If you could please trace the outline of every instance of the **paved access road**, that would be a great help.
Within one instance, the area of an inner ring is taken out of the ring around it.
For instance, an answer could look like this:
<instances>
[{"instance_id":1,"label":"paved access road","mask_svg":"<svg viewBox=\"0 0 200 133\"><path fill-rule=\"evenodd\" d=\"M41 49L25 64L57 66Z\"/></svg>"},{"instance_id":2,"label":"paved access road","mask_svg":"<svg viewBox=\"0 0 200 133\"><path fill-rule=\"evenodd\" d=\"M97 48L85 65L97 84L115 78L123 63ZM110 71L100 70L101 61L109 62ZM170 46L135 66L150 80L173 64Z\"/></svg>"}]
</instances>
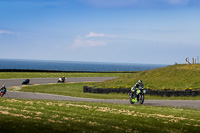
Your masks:
<instances>
[{"instance_id":1,"label":"paved access road","mask_svg":"<svg viewBox=\"0 0 200 133\"><path fill-rule=\"evenodd\" d=\"M97 102L107 103L122 104L129 104L129 100L124 100L104 99L99 99L83 98L66 96L47 94L36 93L24 92L7 92L7 94L3 96L6 97L11 98L28 99L32 99L49 100L68 101L78 101ZM200 109L200 101L188 100L145 100L144 103L144 105L163 106L179 107L184 108L189 108ZM116 78L114 77L91 77L87 78L69 78L65 81L68 82L100 82L111 79ZM20 86L23 80L24 79L0 79L0 85L4 84L8 87L16 86ZM41 84L56 83L58 79L56 78L46 78L44 79L30 79L30 84ZM128 94L127 97L128 99Z\"/></svg>"}]
</instances>

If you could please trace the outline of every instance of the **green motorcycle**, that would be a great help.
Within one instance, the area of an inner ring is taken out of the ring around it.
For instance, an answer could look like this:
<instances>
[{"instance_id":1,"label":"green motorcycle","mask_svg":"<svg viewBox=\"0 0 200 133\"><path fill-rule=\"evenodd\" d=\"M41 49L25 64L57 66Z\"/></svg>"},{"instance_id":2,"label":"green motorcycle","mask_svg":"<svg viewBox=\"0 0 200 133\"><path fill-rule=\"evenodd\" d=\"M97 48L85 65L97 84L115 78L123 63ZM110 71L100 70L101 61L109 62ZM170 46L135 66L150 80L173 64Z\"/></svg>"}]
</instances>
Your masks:
<instances>
[{"instance_id":1,"label":"green motorcycle","mask_svg":"<svg viewBox=\"0 0 200 133\"><path fill-rule=\"evenodd\" d=\"M134 91L133 93L131 93L129 93L130 104L133 104L139 102L141 104L143 104L144 100L144 95L146 92L146 90L142 88L136 88L136 91L135 89L136 93L135 97L136 96L137 97L133 98L133 94L134 93L135 93Z\"/></svg>"}]
</instances>

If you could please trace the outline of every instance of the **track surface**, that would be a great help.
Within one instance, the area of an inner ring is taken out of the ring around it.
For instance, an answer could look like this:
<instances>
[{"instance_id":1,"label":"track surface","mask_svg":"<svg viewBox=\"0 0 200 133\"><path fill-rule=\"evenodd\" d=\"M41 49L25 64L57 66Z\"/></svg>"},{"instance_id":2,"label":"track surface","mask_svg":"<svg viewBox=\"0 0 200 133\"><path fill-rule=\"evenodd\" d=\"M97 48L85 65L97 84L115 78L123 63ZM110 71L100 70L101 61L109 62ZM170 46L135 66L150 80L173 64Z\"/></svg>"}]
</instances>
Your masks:
<instances>
[{"instance_id":1,"label":"track surface","mask_svg":"<svg viewBox=\"0 0 200 133\"><path fill-rule=\"evenodd\" d=\"M59 95L45 94L38 93L22 92L6 92L8 93L4 96L10 98L28 99L32 99L49 100L66 101L79 101L96 102L106 103L123 104L129 104L129 100L124 100L106 99L100 99L82 98L77 97L63 96ZM200 101L186 100L145 100L143 104L145 105L162 106L169 106L176 107L187 108L191 108L200 109ZM127 96L128 98L128 95Z\"/></svg>"},{"instance_id":2,"label":"track surface","mask_svg":"<svg viewBox=\"0 0 200 133\"><path fill-rule=\"evenodd\" d=\"M83 82L102 82L106 80L110 80L115 78L117 77L79 77L77 78L67 78L65 82L76 82L74 83ZM30 85L39 84L57 83L58 79L59 78L31 78L30 81ZM4 85L8 88L14 86L20 86L22 82L25 79L0 79L0 85Z\"/></svg>"},{"instance_id":3,"label":"track surface","mask_svg":"<svg viewBox=\"0 0 200 133\"><path fill-rule=\"evenodd\" d=\"M48 94L35 93L25 92L7 92L7 93L4 97L12 98L25 99L32 99L49 100L68 101L78 101L97 102L106 103L125 104L129 104L129 100L124 100L104 99L100 99L82 98L76 97L64 96ZM163 106L179 107L184 108L189 108L200 109L200 101L186 100L145 100L144 103L144 105ZM69 78L65 81L68 82L101 82L106 80L113 79L113 77L100 77L96 78L92 77L93 78ZM5 84L7 87L18 86L21 84L22 80L23 79L1 79L0 81L0 85ZM57 83L55 82L59 79L55 78L51 78L47 79L30 79L31 82L29 83L34 84L40 84Z\"/></svg>"}]
</instances>

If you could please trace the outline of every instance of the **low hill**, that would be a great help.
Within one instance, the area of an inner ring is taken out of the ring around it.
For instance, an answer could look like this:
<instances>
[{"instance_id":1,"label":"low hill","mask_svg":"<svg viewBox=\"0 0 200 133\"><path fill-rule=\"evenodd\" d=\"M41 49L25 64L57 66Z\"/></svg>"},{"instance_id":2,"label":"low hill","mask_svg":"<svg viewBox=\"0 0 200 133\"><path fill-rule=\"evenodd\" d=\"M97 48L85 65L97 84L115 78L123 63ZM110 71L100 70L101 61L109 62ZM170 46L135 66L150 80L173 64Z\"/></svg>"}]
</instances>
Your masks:
<instances>
[{"instance_id":1,"label":"low hill","mask_svg":"<svg viewBox=\"0 0 200 133\"><path fill-rule=\"evenodd\" d=\"M179 89L177 90L188 88L196 89L200 88L200 64L185 65L181 64L182 65L173 65L165 67L152 70L138 72L136 73L131 73L127 75L121 76L120 78L108 81L101 83L95 83L94 85L98 87L104 87L102 88L111 87L132 87L139 79L143 80L143 82L145 87L149 87L153 89L161 89L165 88L170 89Z\"/></svg>"}]
</instances>

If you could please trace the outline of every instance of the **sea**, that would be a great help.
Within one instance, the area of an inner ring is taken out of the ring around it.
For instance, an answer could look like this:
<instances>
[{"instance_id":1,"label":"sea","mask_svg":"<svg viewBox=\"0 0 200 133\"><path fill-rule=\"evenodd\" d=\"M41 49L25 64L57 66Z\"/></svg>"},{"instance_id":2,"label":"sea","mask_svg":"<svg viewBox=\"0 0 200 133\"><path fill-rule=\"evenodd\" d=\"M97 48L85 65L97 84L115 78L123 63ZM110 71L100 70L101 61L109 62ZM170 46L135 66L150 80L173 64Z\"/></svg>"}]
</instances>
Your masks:
<instances>
[{"instance_id":1,"label":"sea","mask_svg":"<svg viewBox=\"0 0 200 133\"><path fill-rule=\"evenodd\" d=\"M62 61L42 60L29 60L9 59L0 59L0 69L18 69L39 70L58 71L63 71L82 72L120 72L137 71L141 71L154 69L167 66L168 65L156 64L147 64L127 63L111 63L95 62L91 62L71 61Z\"/></svg>"}]
</instances>

